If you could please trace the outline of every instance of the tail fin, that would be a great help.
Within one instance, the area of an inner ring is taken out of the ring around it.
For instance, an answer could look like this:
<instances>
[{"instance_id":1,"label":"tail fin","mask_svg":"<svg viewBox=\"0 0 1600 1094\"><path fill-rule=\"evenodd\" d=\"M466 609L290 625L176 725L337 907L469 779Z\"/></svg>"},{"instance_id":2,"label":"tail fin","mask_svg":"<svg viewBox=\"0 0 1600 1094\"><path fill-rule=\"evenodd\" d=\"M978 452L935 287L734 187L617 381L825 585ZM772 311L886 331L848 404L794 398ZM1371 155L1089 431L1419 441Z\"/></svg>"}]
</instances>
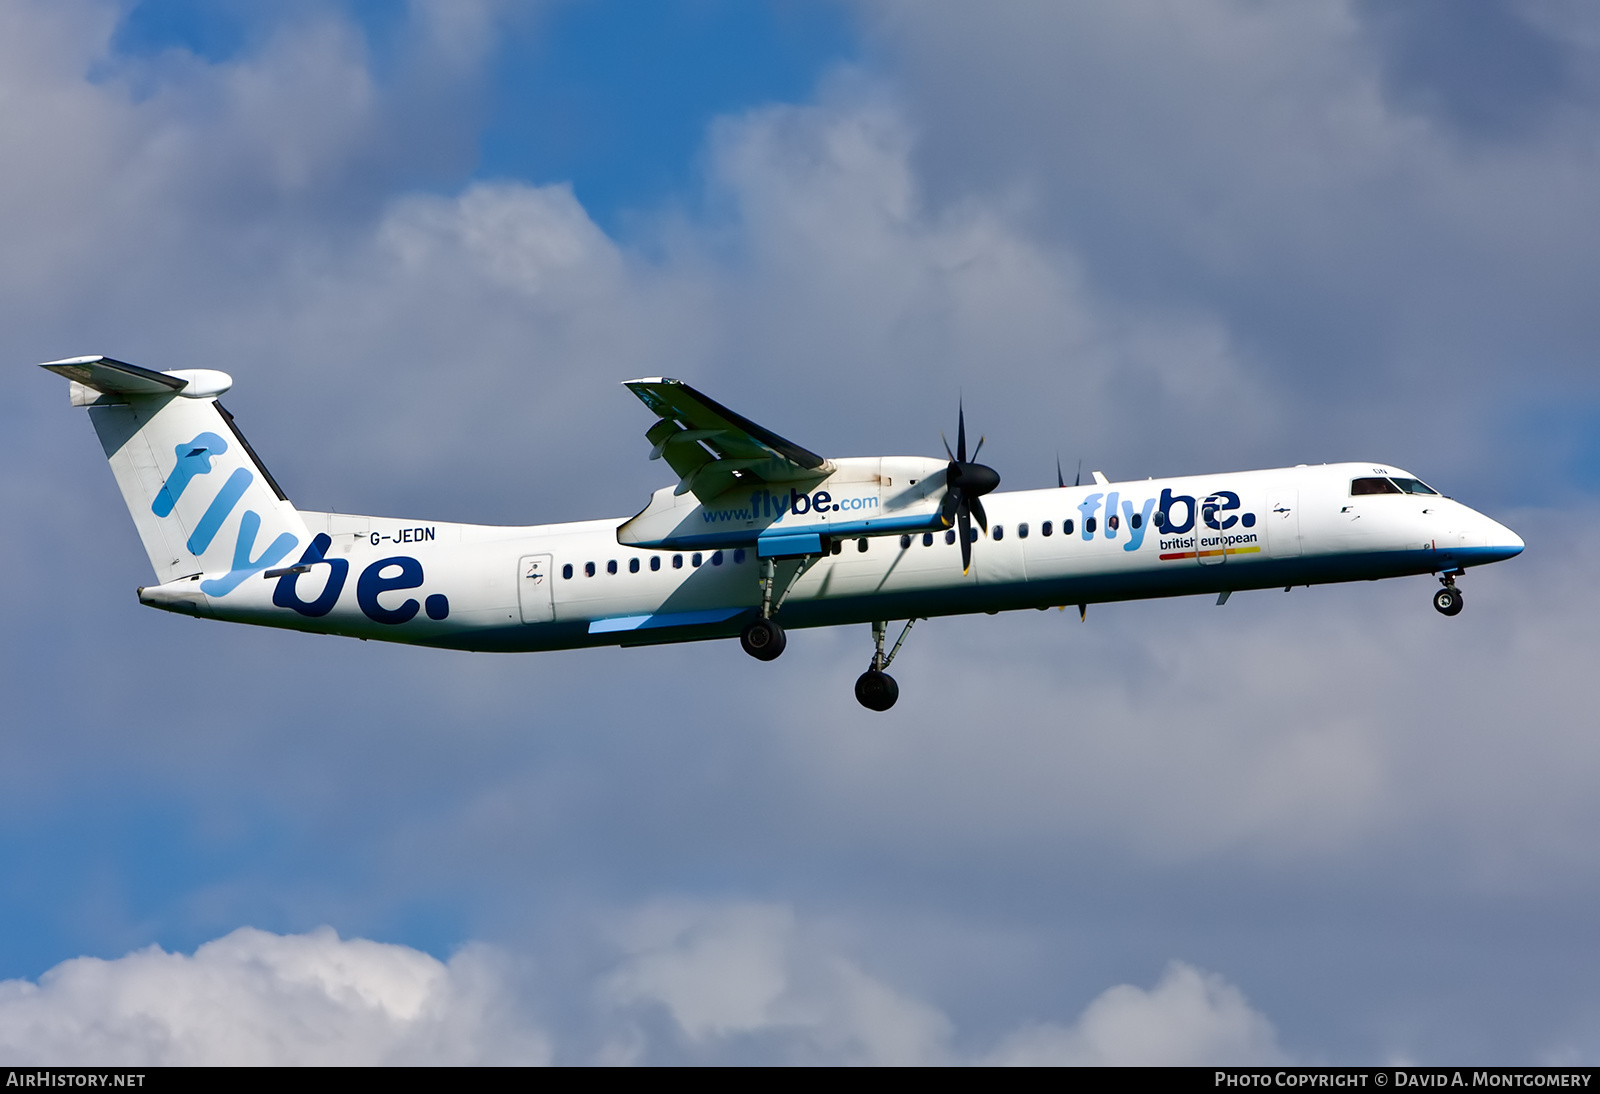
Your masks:
<instances>
[{"instance_id":1,"label":"tail fin","mask_svg":"<svg viewBox=\"0 0 1600 1094\"><path fill-rule=\"evenodd\" d=\"M71 380L72 405L86 407L160 583L206 574L199 587L211 597L226 595L248 577L280 562L309 537L304 523L216 398L231 387L231 377L212 369L156 372L99 356L54 361L41 366Z\"/></svg>"}]
</instances>

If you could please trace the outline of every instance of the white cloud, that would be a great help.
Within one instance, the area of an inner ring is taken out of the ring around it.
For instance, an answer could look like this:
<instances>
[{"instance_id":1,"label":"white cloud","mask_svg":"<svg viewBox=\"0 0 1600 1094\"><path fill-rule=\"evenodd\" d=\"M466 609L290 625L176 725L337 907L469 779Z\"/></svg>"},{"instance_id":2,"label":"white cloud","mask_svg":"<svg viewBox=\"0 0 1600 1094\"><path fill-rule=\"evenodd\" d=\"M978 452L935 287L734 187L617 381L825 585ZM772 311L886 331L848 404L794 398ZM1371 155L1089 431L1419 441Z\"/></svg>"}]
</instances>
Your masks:
<instances>
[{"instance_id":1,"label":"white cloud","mask_svg":"<svg viewBox=\"0 0 1600 1094\"><path fill-rule=\"evenodd\" d=\"M146 1066L241 1064L391 1065L413 1063L545 1063L551 1055L545 1036L518 1013L500 968L506 956L484 946L467 947L446 963L408 947L338 937L329 927L287 937L242 927L186 956L153 946L113 961L84 957L62 962L33 983L15 980L0 982L0 1057L9 1063Z\"/></svg>"},{"instance_id":2,"label":"white cloud","mask_svg":"<svg viewBox=\"0 0 1600 1094\"><path fill-rule=\"evenodd\" d=\"M993 1051L970 1057L955 1049L956 1027L939 1008L863 969L820 924L780 904L661 900L624 915L608 946L616 962L592 981L598 1029L563 1046L532 1022L507 970L512 954L477 943L445 963L406 946L339 938L329 927L294 936L241 928L186 955L150 947L113 960L84 957L62 962L34 982L0 981L0 1059L11 1065L181 1066L250 1065L546 1064L585 1040L600 1044L592 1062L620 1064L689 1060L718 1064L750 1059L796 1063L910 1065L971 1063L997 1065L1247 1064L1284 1061L1271 1024L1222 978L1174 961L1150 991L1123 983L1104 992L1071 1025L1032 1023L1003 1038ZM654 1009L668 1016L671 1038L647 1020Z\"/></svg>"},{"instance_id":3,"label":"white cloud","mask_svg":"<svg viewBox=\"0 0 1600 1094\"><path fill-rule=\"evenodd\" d=\"M886 1064L1111 1065L1223 1065L1286 1062L1271 1023L1223 978L1174 961L1151 990L1125 984L1105 990L1070 1025L1032 1023L1003 1038L994 1050L971 1058L956 1048L957 1027L941 1010L864 970L819 923L805 921L786 905L658 902L630 914L617 938L628 955L602 982L602 997L618 1009L610 1021L625 1020L631 1008L651 1003L662 1008L702 1060L715 1060L737 1050L740 1039L756 1042L768 1055L794 1062ZM648 1061L659 1047L634 1023L613 1034L601 1056L612 1061Z\"/></svg>"},{"instance_id":4,"label":"white cloud","mask_svg":"<svg viewBox=\"0 0 1600 1094\"><path fill-rule=\"evenodd\" d=\"M697 1045L762 1034L789 1061L897 1065L938 1063L947 1059L948 1020L937 1010L875 978L801 925L789 907L757 904L706 905L662 903L635 912L619 935L628 956L603 982L603 997L621 1007L650 1003L664 1007L683 1036Z\"/></svg>"},{"instance_id":5,"label":"white cloud","mask_svg":"<svg viewBox=\"0 0 1600 1094\"><path fill-rule=\"evenodd\" d=\"M1113 986L1091 1003L1071 1027L1036 1025L1009 1036L985 1062L1016 1066L1232 1066L1288 1063L1269 1021L1251 1007L1240 991L1221 978L1180 962L1172 962L1154 987L1147 991L1128 984Z\"/></svg>"}]
</instances>

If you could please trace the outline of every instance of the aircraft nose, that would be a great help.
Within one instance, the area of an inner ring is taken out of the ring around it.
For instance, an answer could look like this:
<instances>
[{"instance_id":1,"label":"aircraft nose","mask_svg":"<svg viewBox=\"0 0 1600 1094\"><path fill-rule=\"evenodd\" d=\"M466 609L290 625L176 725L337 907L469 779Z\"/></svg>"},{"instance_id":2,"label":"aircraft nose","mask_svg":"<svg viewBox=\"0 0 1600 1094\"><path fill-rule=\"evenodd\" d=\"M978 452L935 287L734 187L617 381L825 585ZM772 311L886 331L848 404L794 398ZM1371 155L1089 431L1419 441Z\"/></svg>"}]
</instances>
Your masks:
<instances>
[{"instance_id":1,"label":"aircraft nose","mask_svg":"<svg viewBox=\"0 0 1600 1094\"><path fill-rule=\"evenodd\" d=\"M1525 549L1524 540L1516 533L1507 527L1491 520L1486 520L1486 533L1487 553L1492 561L1498 561L1515 557Z\"/></svg>"}]
</instances>

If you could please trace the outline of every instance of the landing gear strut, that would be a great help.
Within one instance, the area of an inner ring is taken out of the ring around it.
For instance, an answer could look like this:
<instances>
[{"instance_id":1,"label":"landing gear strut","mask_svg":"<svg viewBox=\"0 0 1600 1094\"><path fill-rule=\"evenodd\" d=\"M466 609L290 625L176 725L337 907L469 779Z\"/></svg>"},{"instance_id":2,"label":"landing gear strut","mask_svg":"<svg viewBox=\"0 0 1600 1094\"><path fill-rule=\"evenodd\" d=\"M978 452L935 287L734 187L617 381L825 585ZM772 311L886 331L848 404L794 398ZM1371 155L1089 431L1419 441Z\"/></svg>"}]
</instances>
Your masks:
<instances>
[{"instance_id":1,"label":"landing gear strut","mask_svg":"<svg viewBox=\"0 0 1600 1094\"><path fill-rule=\"evenodd\" d=\"M786 647L786 634L783 628L772 618L781 607L789 592L803 575L821 556L814 555L805 557L773 603L773 595L776 578L776 561L770 557L761 559L761 580L762 596L759 617L746 626L740 636L741 646L747 654L759 660L770 661L780 656Z\"/></svg>"},{"instance_id":2,"label":"landing gear strut","mask_svg":"<svg viewBox=\"0 0 1600 1094\"><path fill-rule=\"evenodd\" d=\"M892 662L904 642L916 620L911 618L906 624L894 646L885 657L883 646L887 627L887 622L874 622L872 626L875 650L869 669L860 676L855 685L855 696L862 705L874 711L888 711L898 699L898 686L894 679L884 671Z\"/></svg>"},{"instance_id":3,"label":"landing gear strut","mask_svg":"<svg viewBox=\"0 0 1600 1094\"><path fill-rule=\"evenodd\" d=\"M1446 616L1454 616L1460 613L1464 606L1462 594L1455 586L1455 573L1445 573L1440 579L1442 587L1433 597L1433 604L1437 611Z\"/></svg>"}]
</instances>

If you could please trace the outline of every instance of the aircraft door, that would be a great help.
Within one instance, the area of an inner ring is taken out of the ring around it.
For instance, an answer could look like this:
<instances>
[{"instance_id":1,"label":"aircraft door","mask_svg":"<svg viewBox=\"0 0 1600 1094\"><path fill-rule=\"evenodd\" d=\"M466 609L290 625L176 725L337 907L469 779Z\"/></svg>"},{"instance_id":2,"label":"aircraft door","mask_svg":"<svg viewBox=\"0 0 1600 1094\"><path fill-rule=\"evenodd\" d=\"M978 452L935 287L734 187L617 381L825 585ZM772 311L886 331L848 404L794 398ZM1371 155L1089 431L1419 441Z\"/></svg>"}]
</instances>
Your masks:
<instances>
[{"instance_id":1,"label":"aircraft door","mask_svg":"<svg viewBox=\"0 0 1600 1094\"><path fill-rule=\"evenodd\" d=\"M548 554L523 556L518 562L518 597L522 622L526 624L550 622L554 620L552 556Z\"/></svg>"},{"instance_id":2,"label":"aircraft door","mask_svg":"<svg viewBox=\"0 0 1600 1094\"><path fill-rule=\"evenodd\" d=\"M1290 558L1300 556L1302 552L1300 522L1298 507L1298 490L1292 487L1269 489L1267 496L1265 519L1268 550L1272 558Z\"/></svg>"}]
</instances>

